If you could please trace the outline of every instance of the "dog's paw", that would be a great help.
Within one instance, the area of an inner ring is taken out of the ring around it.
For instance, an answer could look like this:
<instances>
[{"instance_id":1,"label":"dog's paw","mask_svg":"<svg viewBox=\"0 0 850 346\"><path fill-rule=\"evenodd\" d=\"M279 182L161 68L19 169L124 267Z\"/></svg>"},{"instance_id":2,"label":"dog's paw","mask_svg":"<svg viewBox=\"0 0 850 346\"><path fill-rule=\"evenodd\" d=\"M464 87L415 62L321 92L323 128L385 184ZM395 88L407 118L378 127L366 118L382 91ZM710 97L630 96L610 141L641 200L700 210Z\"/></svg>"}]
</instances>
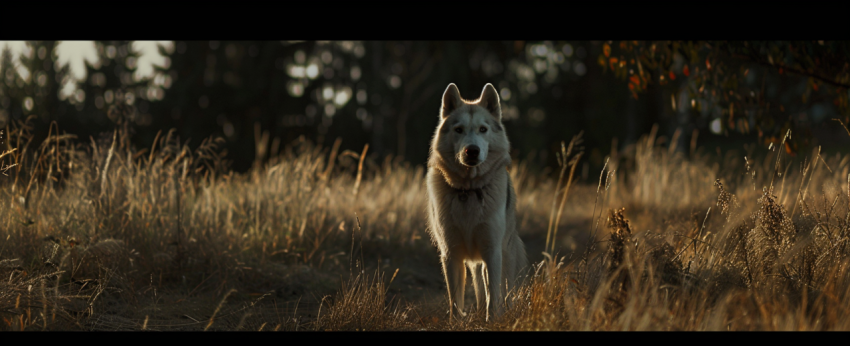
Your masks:
<instances>
[{"instance_id":1,"label":"dog's paw","mask_svg":"<svg viewBox=\"0 0 850 346\"><path fill-rule=\"evenodd\" d=\"M450 317L455 317L464 318L468 316L468 313L460 310L460 309L455 308L447 311L446 315Z\"/></svg>"}]
</instances>

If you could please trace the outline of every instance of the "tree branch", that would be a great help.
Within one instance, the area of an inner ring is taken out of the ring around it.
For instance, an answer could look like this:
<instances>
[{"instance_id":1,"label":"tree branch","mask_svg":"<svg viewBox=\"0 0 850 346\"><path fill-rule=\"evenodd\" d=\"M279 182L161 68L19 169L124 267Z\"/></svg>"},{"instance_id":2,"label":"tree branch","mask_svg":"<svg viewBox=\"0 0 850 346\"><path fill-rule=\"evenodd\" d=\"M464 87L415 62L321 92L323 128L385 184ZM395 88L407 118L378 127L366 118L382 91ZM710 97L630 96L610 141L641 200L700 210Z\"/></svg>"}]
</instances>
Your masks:
<instances>
[{"instance_id":1,"label":"tree branch","mask_svg":"<svg viewBox=\"0 0 850 346\"><path fill-rule=\"evenodd\" d=\"M782 69L802 76L814 78L836 87L845 88L850 88L850 84L840 82L834 79L826 77L782 64L771 63L763 60L757 57L733 53L730 52L731 56L742 60L756 63L760 65L770 67Z\"/></svg>"}]
</instances>

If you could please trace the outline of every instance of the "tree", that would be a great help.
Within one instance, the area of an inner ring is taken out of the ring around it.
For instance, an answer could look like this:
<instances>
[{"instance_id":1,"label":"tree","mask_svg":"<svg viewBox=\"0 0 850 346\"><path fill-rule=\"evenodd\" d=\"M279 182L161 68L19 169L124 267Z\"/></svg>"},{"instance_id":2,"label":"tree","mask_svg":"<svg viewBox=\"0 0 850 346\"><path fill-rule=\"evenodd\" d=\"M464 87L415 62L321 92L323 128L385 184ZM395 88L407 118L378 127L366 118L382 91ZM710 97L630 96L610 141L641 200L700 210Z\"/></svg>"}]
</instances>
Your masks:
<instances>
[{"instance_id":1,"label":"tree","mask_svg":"<svg viewBox=\"0 0 850 346\"><path fill-rule=\"evenodd\" d=\"M254 152L267 156L273 151L303 135L323 143L329 127L338 120L357 124L353 109L343 117L338 117L353 95L348 69L355 63L351 47L341 43L292 43L275 41L175 41L173 51L160 46L160 53L168 57L168 65L155 67L153 91L164 95L161 101L151 103L149 128L154 129L175 127L183 140L191 138L197 143L203 138L213 135L220 135L228 139L227 150L238 154L233 156L235 169L245 170L255 161ZM254 145L261 137L272 141L263 145L267 152L258 152ZM255 126L259 126L260 133L256 133Z\"/></svg>"},{"instance_id":2,"label":"tree","mask_svg":"<svg viewBox=\"0 0 850 346\"><path fill-rule=\"evenodd\" d=\"M278 42L218 41L176 41L171 52L161 45L159 53L169 58L167 66L155 66L155 76L152 85L155 94L162 94L162 100L150 104L150 123L145 126L153 129L176 128L178 136L185 140L191 139L196 143L212 135L221 135L229 140L227 147L233 152L245 154L234 158L238 167L244 169L252 162L254 122L259 122L267 129L273 125L275 105L284 90L278 90L276 97L270 97L269 88L277 76L284 72L274 69L274 55L278 54L275 45L280 46ZM153 140L152 131L147 140Z\"/></svg>"},{"instance_id":3,"label":"tree","mask_svg":"<svg viewBox=\"0 0 850 346\"><path fill-rule=\"evenodd\" d=\"M596 78L590 78L586 62L591 45L587 42L545 42L530 44L522 42L330 42L176 41L172 51L161 46L160 53L168 57L168 65L157 67L151 86L152 94L162 95L160 101L151 100L150 115L140 114L146 120L145 141L153 140L157 129L176 128L181 138L198 140L213 134L225 135L237 171L245 169L254 161L255 141L265 138L276 138L265 145L270 151L302 136L328 147L338 137L343 138L343 149L360 150L369 142L369 154L401 156L416 163L424 163L428 153L428 143L438 120L436 111L442 91L451 81L458 84L464 97L476 98L485 83L493 83L501 91L509 134L522 156L532 151L547 152L547 145L558 142L599 121L609 124L620 124L610 118L624 102L606 99L605 107L591 107L584 92L591 88L601 95L610 88L597 87ZM611 125L593 127L601 130L587 135L587 145L609 146L611 133L626 128ZM266 137L254 132L256 124L270 136ZM601 163L603 157L597 153L594 158ZM587 85L576 88L577 81Z\"/></svg>"},{"instance_id":4,"label":"tree","mask_svg":"<svg viewBox=\"0 0 850 346\"><path fill-rule=\"evenodd\" d=\"M778 143L789 129L794 129L796 133L805 133L812 124L839 116L846 125L850 119L850 104L847 99L850 86L850 60L846 57L850 50L850 44L844 42L816 41L800 42L780 41L760 42L738 41L676 41L654 42L632 41L609 41L603 45L603 52L598 57L598 64L621 80L626 80L634 99L650 85L655 84L676 90L683 96L671 99L670 107L687 109L692 116L713 119L711 125L716 132L756 133L765 144ZM785 149L793 154L809 139L804 136L792 136Z\"/></svg>"},{"instance_id":5,"label":"tree","mask_svg":"<svg viewBox=\"0 0 850 346\"><path fill-rule=\"evenodd\" d=\"M95 41L98 60L94 62L85 61L86 79L78 82L78 87L73 96L69 98L70 103L74 105L75 111L70 113L63 123L69 132L83 136L94 135L110 130L117 126L122 126L130 130L135 119L135 105L144 101L147 97L147 80L139 80L133 76L137 68L139 55L132 47L132 41Z\"/></svg>"},{"instance_id":6,"label":"tree","mask_svg":"<svg viewBox=\"0 0 850 346\"><path fill-rule=\"evenodd\" d=\"M4 48L0 57L0 82L0 122L4 128L11 120L21 120L25 116L23 88L24 83L13 61L11 49L8 46Z\"/></svg>"},{"instance_id":7,"label":"tree","mask_svg":"<svg viewBox=\"0 0 850 346\"><path fill-rule=\"evenodd\" d=\"M56 50L57 41L27 41L26 44L29 49L30 54L22 54L19 59L21 64L29 71L29 81L25 83L23 93L34 101L29 114L35 114L44 124L62 118L68 111L68 104L59 100L58 94L69 75L69 68L68 64L56 67L58 58Z\"/></svg>"}]
</instances>

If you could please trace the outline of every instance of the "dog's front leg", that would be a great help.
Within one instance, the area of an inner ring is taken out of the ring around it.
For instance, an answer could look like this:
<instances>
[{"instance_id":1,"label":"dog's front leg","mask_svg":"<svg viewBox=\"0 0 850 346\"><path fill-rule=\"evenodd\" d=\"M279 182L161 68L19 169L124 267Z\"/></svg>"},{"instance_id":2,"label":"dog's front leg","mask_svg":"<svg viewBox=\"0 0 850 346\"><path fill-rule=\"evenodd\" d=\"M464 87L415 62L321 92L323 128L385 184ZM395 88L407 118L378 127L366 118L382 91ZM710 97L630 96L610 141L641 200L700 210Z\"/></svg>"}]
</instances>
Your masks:
<instances>
[{"instance_id":1,"label":"dog's front leg","mask_svg":"<svg viewBox=\"0 0 850 346\"><path fill-rule=\"evenodd\" d=\"M458 254L452 254L451 250L447 255L443 257L442 263L448 290L450 310L450 315L454 315L454 311L457 311L458 315L465 316L464 309L464 299L466 272L464 261Z\"/></svg>"},{"instance_id":2,"label":"dog's front leg","mask_svg":"<svg viewBox=\"0 0 850 346\"><path fill-rule=\"evenodd\" d=\"M496 236L495 239L488 239L488 245L481 248L481 253L485 268L484 274L486 293L487 315L488 322L492 313L493 318L502 314L502 308L501 279L502 265L502 241L500 232L489 232L488 234Z\"/></svg>"},{"instance_id":3,"label":"dog's front leg","mask_svg":"<svg viewBox=\"0 0 850 346\"><path fill-rule=\"evenodd\" d=\"M476 309L480 311L481 309L485 309L484 301L486 296L485 290L486 292L485 275L484 266L479 262L474 262L472 263L468 263L467 265L470 271L476 300Z\"/></svg>"}]
</instances>

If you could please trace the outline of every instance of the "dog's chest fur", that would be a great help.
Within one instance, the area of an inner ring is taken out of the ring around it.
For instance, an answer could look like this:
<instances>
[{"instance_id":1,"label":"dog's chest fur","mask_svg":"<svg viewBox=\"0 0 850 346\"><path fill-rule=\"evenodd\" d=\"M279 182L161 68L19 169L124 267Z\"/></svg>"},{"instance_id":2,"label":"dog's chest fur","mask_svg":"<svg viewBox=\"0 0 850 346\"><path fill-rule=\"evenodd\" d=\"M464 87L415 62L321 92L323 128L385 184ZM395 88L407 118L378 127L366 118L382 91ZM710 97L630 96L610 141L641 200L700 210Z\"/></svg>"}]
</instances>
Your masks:
<instances>
[{"instance_id":1,"label":"dog's chest fur","mask_svg":"<svg viewBox=\"0 0 850 346\"><path fill-rule=\"evenodd\" d=\"M452 192L446 195L444 203L448 205L450 211L448 220L453 227L465 230L472 230L477 226L488 221L486 218L494 216L492 208L497 198L493 195L492 186L487 185L479 189L471 190L462 190L452 189Z\"/></svg>"},{"instance_id":2,"label":"dog's chest fur","mask_svg":"<svg viewBox=\"0 0 850 346\"><path fill-rule=\"evenodd\" d=\"M476 254L475 244L481 241L476 235L476 231L483 231L487 228L504 231L501 227L492 227L505 224L507 203L509 196L507 179L509 179L507 172L501 171L487 184L475 189L467 190L451 188L440 176L434 176L429 183L437 186L430 187L441 191L434 195L441 196L434 201L435 207L439 210L437 220L440 224L441 235L448 243L465 248L470 255Z\"/></svg>"}]
</instances>

